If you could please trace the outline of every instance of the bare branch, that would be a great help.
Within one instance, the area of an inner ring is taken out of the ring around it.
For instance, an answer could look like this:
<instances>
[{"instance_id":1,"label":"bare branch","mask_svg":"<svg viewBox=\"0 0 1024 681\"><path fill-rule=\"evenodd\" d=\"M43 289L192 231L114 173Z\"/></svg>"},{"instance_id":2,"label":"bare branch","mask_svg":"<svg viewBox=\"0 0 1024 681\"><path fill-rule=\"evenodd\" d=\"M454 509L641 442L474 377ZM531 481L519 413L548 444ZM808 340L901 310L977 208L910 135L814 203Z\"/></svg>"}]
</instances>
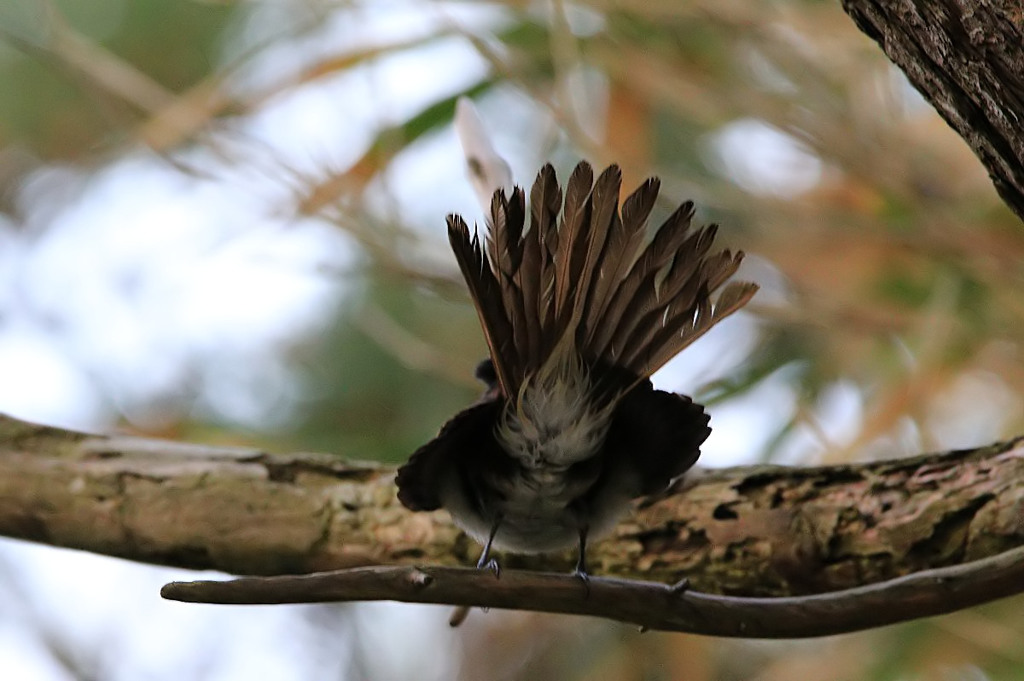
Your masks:
<instances>
[{"instance_id":1,"label":"bare branch","mask_svg":"<svg viewBox=\"0 0 1024 681\"><path fill-rule=\"evenodd\" d=\"M742 598L699 593L678 585L592 577L587 586L572 575L505 570L497 580L491 571L460 568L370 567L309 575L215 581L173 582L160 591L165 598L179 601L228 604L266 604L380 600L501 608L596 616L635 624L646 629L749 638L805 638L851 632L954 611L1024 591L1024 547L1000 555L961 565L934 569L883 582L820 595L778 598Z\"/></svg>"}]
</instances>

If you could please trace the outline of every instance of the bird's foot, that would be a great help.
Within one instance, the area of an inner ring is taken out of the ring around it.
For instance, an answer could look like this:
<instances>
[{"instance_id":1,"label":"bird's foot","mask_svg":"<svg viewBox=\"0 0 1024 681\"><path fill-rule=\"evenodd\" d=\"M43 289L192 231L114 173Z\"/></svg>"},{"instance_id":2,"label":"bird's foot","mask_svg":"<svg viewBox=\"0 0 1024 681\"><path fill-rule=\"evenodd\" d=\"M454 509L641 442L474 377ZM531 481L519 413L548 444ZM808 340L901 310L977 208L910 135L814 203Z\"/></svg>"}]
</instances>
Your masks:
<instances>
[{"instance_id":1,"label":"bird's foot","mask_svg":"<svg viewBox=\"0 0 1024 681\"><path fill-rule=\"evenodd\" d=\"M500 578L501 574L501 568L497 559L492 557L482 556L476 567L479 569L485 569L490 570L494 574L496 578Z\"/></svg>"},{"instance_id":2,"label":"bird's foot","mask_svg":"<svg viewBox=\"0 0 1024 681\"><path fill-rule=\"evenodd\" d=\"M688 578L684 577L675 583L669 586L669 589L672 595L679 596L689 590L690 584Z\"/></svg>"},{"instance_id":3,"label":"bird's foot","mask_svg":"<svg viewBox=\"0 0 1024 681\"><path fill-rule=\"evenodd\" d=\"M585 569L578 566L578 567L573 570L571 574L582 582L585 589L585 596L589 598L590 592L590 575Z\"/></svg>"}]
</instances>

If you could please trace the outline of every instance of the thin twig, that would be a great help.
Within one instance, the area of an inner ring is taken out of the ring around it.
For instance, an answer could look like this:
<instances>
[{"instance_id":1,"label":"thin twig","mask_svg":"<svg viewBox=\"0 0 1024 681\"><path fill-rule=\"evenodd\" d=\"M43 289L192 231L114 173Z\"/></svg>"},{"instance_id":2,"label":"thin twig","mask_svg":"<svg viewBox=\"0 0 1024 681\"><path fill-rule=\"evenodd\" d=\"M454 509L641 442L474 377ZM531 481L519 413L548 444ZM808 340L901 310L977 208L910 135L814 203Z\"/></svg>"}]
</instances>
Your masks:
<instances>
[{"instance_id":1,"label":"thin twig","mask_svg":"<svg viewBox=\"0 0 1024 681\"><path fill-rule=\"evenodd\" d=\"M806 638L851 632L946 613L1024 592L1024 546L979 561L927 570L883 582L823 594L778 598L749 598L712 595L660 583L592 577L587 588L572 574L503 570L499 579L491 571L464 568L379 566L304 575L214 581L174 582L163 586L162 597L177 601L228 604L268 604L382 600L524 610L596 616L634 624L646 629L749 638Z\"/></svg>"}]
</instances>

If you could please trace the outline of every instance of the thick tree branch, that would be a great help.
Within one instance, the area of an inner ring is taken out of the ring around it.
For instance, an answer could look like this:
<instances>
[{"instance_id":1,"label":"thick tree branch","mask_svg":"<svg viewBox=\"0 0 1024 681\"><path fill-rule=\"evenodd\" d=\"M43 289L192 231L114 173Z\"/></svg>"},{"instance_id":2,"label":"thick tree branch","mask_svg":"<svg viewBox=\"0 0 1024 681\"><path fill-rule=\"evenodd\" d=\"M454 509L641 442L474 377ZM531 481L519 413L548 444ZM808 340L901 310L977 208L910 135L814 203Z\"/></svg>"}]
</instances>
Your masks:
<instances>
[{"instance_id":1,"label":"thick tree branch","mask_svg":"<svg viewBox=\"0 0 1024 681\"><path fill-rule=\"evenodd\" d=\"M147 562L249 575L303 573L380 564L468 564L479 549L451 524L445 513L410 514L395 501L391 468L349 463L329 455L301 454L274 455L250 449L179 444L146 438L84 435L0 417L0 534ZM763 466L700 472L661 498L646 501L607 539L592 546L589 563L596 574L674 583L686 576L697 591L746 596L790 596L836 591L993 556L1024 544L1024 439L977 449L865 464L799 469ZM569 571L571 558L527 558L507 556L504 567Z\"/></svg>"},{"instance_id":2,"label":"thick tree branch","mask_svg":"<svg viewBox=\"0 0 1024 681\"><path fill-rule=\"evenodd\" d=\"M843 0L843 6L861 30L880 45L890 59L905 72L911 82L970 146L985 166L1002 198L1018 216L1024 219L1024 12L1017 0Z\"/></svg>"}]
</instances>

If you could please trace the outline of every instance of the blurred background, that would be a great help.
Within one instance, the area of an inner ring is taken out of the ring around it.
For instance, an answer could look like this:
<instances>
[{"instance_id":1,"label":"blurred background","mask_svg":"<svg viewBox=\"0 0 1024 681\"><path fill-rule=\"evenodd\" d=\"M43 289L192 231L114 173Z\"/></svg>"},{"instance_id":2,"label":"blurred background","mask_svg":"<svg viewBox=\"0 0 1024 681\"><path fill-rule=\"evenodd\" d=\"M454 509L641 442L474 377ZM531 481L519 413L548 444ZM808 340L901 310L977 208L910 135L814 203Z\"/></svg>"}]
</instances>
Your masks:
<instances>
[{"instance_id":1,"label":"blurred background","mask_svg":"<svg viewBox=\"0 0 1024 681\"><path fill-rule=\"evenodd\" d=\"M550 159L563 179L578 159L622 164L627 189L653 174L663 178L661 217L684 198L696 201L700 221L721 223L720 241L749 253L741 275L763 285L755 301L658 373L657 386L694 395L710 406L714 430L701 462L709 467L767 461L791 464L835 463L978 445L1024 432L1024 373L1020 363L1024 237L1020 222L1001 204L978 160L834 2L738 0L547 2L346 2L342 0L6 0L0 4L0 411L25 419L95 431L130 431L189 441L254 444L278 451L317 450L398 463L479 393L471 374L486 348L444 235L445 213L481 218L451 123L457 97L468 94L521 185ZM460 630L447 628L447 609L390 604L232 609L161 602L160 584L197 575L10 541L0 541L0 679L709 679L1024 679L1024 619L1019 598L923 622L810 642L735 641L650 633L585 618L476 611Z\"/></svg>"}]
</instances>

